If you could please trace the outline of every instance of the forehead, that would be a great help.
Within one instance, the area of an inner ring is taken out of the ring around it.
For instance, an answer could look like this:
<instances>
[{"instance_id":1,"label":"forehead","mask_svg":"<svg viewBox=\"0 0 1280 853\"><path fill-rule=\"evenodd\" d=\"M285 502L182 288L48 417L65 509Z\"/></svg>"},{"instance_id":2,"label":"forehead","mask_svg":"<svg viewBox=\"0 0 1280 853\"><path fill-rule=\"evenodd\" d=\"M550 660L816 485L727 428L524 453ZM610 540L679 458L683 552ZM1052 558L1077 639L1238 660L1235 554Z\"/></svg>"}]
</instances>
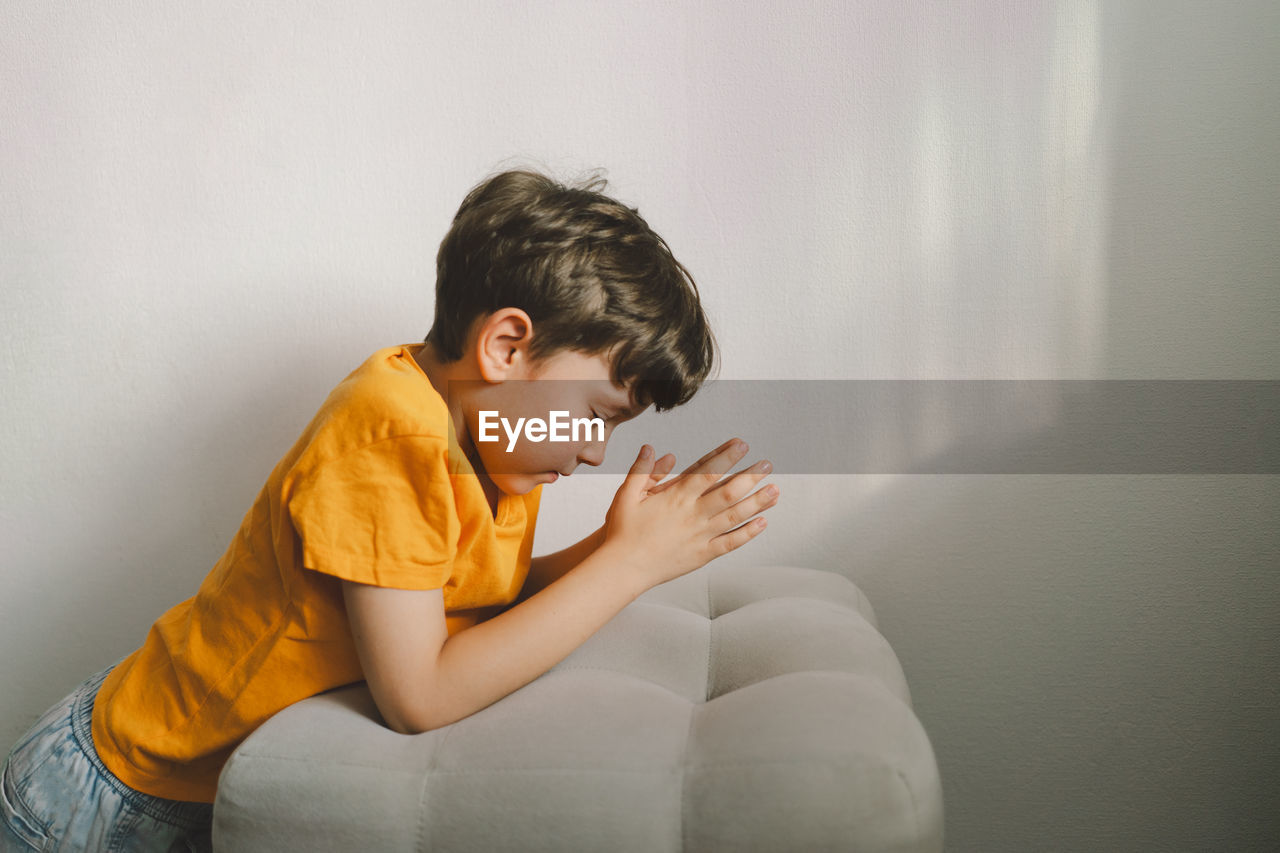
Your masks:
<instances>
[{"instance_id":1,"label":"forehead","mask_svg":"<svg viewBox=\"0 0 1280 853\"><path fill-rule=\"evenodd\" d=\"M633 384L617 385L612 380L613 365L607 353L590 355L575 351L566 350L548 357L538 371L537 378L544 380L560 380L565 390L571 389L575 392L612 405L622 411L638 414L644 407L639 406L632 396Z\"/></svg>"}]
</instances>

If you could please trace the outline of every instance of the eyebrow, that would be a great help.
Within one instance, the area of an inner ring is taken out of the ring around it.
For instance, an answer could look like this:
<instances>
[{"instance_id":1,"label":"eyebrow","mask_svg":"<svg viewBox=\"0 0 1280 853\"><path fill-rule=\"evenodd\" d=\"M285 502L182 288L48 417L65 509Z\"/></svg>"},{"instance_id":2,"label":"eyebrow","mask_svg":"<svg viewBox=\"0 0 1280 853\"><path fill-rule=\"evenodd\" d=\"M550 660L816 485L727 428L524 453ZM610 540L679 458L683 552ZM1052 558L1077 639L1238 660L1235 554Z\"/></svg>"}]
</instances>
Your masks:
<instances>
[{"instance_id":1,"label":"eyebrow","mask_svg":"<svg viewBox=\"0 0 1280 853\"><path fill-rule=\"evenodd\" d=\"M648 407L632 406L629 394L624 403L615 398L603 398L601 408L606 409L610 420L616 419L624 417L628 419L635 417Z\"/></svg>"},{"instance_id":2,"label":"eyebrow","mask_svg":"<svg viewBox=\"0 0 1280 853\"><path fill-rule=\"evenodd\" d=\"M637 405L635 406L628 405L624 405L615 412L614 417L625 417L629 419L636 417L645 411L649 407Z\"/></svg>"}]
</instances>

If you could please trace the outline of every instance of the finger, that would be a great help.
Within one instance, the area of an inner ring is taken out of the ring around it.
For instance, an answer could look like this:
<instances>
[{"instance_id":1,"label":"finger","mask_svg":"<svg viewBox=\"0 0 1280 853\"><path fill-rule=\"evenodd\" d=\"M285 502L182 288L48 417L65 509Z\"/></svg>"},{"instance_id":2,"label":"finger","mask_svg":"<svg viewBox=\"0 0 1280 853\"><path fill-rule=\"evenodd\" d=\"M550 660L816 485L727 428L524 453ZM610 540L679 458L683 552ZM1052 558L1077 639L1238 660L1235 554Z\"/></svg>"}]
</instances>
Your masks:
<instances>
[{"instance_id":1,"label":"finger","mask_svg":"<svg viewBox=\"0 0 1280 853\"><path fill-rule=\"evenodd\" d=\"M669 481L665 483L660 482L674 469L676 462L676 458L673 454L667 453L656 461L652 472L650 476L651 480L650 492L656 492L670 485L673 481Z\"/></svg>"},{"instance_id":2,"label":"finger","mask_svg":"<svg viewBox=\"0 0 1280 853\"><path fill-rule=\"evenodd\" d=\"M777 485L770 485L759 490L728 507L713 517L714 529L730 530L739 526L774 505L780 497L780 490Z\"/></svg>"},{"instance_id":3,"label":"finger","mask_svg":"<svg viewBox=\"0 0 1280 853\"><path fill-rule=\"evenodd\" d=\"M740 547L763 531L767 525L766 519L760 517L712 539L710 544L717 556L722 556Z\"/></svg>"},{"instance_id":4,"label":"finger","mask_svg":"<svg viewBox=\"0 0 1280 853\"><path fill-rule=\"evenodd\" d=\"M700 466L705 465L718 455L730 447L737 439L731 438L718 447L706 454L687 468L675 478L663 484L658 488L651 491L655 492L669 488L696 474ZM673 455L671 463L674 467L675 459Z\"/></svg>"},{"instance_id":5,"label":"finger","mask_svg":"<svg viewBox=\"0 0 1280 853\"><path fill-rule=\"evenodd\" d=\"M743 458L749 449L746 443L738 439L733 439L724 444L713 454L688 469L682 477L681 488L696 488L700 496L717 483L726 471Z\"/></svg>"},{"instance_id":6,"label":"finger","mask_svg":"<svg viewBox=\"0 0 1280 853\"><path fill-rule=\"evenodd\" d=\"M748 468L713 484L702 493L702 497L714 495L720 498L725 506L737 502L773 470L770 460L760 460Z\"/></svg>"},{"instance_id":7,"label":"finger","mask_svg":"<svg viewBox=\"0 0 1280 853\"><path fill-rule=\"evenodd\" d=\"M654 450L649 444L643 444L624 481L622 489L631 493L638 497L648 486L654 465Z\"/></svg>"},{"instance_id":8,"label":"finger","mask_svg":"<svg viewBox=\"0 0 1280 853\"><path fill-rule=\"evenodd\" d=\"M727 449L735 442L740 439L730 438L721 445L703 456L687 468L681 475L681 477L689 475Z\"/></svg>"}]
</instances>

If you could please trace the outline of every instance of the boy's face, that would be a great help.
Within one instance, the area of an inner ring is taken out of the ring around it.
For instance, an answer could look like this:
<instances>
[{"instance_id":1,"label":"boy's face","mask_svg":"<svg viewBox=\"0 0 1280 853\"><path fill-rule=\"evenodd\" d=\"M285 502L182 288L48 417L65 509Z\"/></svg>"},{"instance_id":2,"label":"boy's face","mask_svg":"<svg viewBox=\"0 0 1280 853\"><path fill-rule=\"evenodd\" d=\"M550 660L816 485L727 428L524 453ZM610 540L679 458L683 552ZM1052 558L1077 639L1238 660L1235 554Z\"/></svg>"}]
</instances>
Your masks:
<instances>
[{"instance_id":1,"label":"boy's face","mask_svg":"<svg viewBox=\"0 0 1280 853\"><path fill-rule=\"evenodd\" d=\"M633 405L629 390L611 383L611 364L606 354L588 355L573 351L560 351L520 372L516 378L478 388L466 417L470 438L486 474L503 493L514 495L525 494L537 486L570 475L580 462L595 466L603 463L607 443L617 425L640 414L643 408ZM557 415L562 424L577 419L601 418L604 422L603 436L599 429L579 428L575 439L567 425L558 429L560 440L532 440L525 428L533 418L550 424L553 412L568 413ZM481 441L480 412L488 412L486 435L493 440Z\"/></svg>"}]
</instances>

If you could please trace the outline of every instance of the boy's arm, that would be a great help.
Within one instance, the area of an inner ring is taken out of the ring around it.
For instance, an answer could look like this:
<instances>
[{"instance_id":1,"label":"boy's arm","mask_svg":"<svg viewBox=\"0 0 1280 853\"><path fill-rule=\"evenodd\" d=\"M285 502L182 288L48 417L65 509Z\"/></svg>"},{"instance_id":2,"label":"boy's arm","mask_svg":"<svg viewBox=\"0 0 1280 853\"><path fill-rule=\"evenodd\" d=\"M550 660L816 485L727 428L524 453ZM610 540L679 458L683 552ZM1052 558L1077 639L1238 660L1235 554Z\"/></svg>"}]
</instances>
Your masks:
<instances>
[{"instance_id":1,"label":"boy's arm","mask_svg":"<svg viewBox=\"0 0 1280 853\"><path fill-rule=\"evenodd\" d=\"M516 602L524 601L563 576L571 569L582 562L604 543L604 525L575 544L551 554L533 558L530 562L530 570Z\"/></svg>"},{"instance_id":2,"label":"boy's arm","mask_svg":"<svg viewBox=\"0 0 1280 853\"><path fill-rule=\"evenodd\" d=\"M610 510L605 541L583 561L529 599L488 620L449 636L446 629L442 592L397 590L342 582L354 642L374 700L390 728L403 733L425 731L457 721L502 698L552 668L647 588L685 573L742 545L764 529L763 519L748 520L776 502L776 495L765 488L746 494L764 475L758 466L730 477L723 486L703 493L702 487L718 479L746 450L742 448L721 452L685 482L664 491L661 499L645 499L653 462L643 455L633 467Z\"/></svg>"},{"instance_id":3,"label":"boy's arm","mask_svg":"<svg viewBox=\"0 0 1280 853\"><path fill-rule=\"evenodd\" d=\"M529 572L516 603L523 601L545 588L590 556L605 540L605 526L601 527L573 545L551 554L535 557L531 560ZM673 455L667 454L655 462L653 471L650 475L650 487L657 485L674 467L676 460Z\"/></svg>"},{"instance_id":4,"label":"boy's arm","mask_svg":"<svg viewBox=\"0 0 1280 853\"><path fill-rule=\"evenodd\" d=\"M607 551L598 550L554 584L518 605L451 636L447 635L442 590L412 591L361 585L344 580L344 591L353 637L373 698L389 727L404 734L434 729L464 718L528 683L557 663L637 596L643 589L619 581L617 567Z\"/></svg>"}]
</instances>

